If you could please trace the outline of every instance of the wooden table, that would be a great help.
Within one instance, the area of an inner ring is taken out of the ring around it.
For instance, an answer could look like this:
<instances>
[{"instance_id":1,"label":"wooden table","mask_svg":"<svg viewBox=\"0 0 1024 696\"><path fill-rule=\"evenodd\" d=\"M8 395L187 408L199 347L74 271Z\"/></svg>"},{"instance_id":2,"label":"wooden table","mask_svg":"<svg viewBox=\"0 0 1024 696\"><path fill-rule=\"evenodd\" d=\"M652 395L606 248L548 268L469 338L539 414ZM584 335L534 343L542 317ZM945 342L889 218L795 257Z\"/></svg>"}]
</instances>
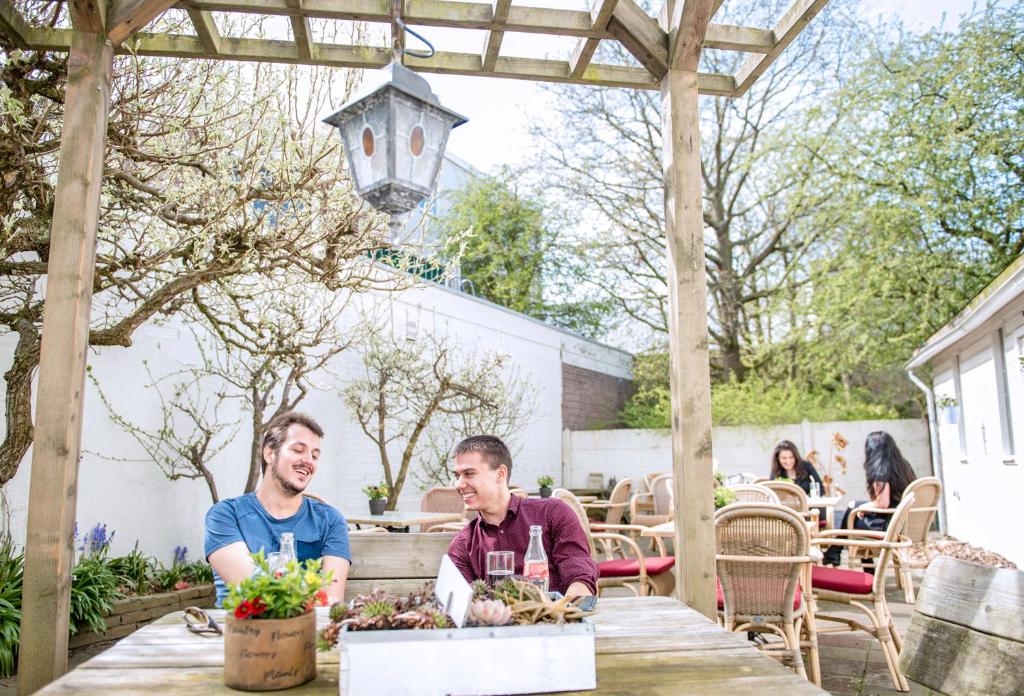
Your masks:
<instances>
[{"instance_id":1,"label":"wooden table","mask_svg":"<svg viewBox=\"0 0 1024 696\"><path fill-rule=\"evenodd\" d=\"M357 526L365 525L389 527L398 530L408 530L409 526L427 524L438 524L448 522L456 522L463 519L463 513L386 511L381 515L360 514L346 515L346 521Z\"/></svg>"},{"instance_id":2,"label":"wooden table","mask_svg":"<svg viewBox=\"0 0 1024 696\"><path fill-rule=\"evenodd\" d=\"M641 536L646 537L675 538L675 524L673 520L646 528L641 531Z\"/></svg>"},{"instance_id":3,"label":"wooden table","mask_svg":"<svg viewBox=\"0 0 1024 696\"><path fill-rule=\"evenodd\" d=\"M826 693L759 651L741 634L730 633L674 599L665 597L600 598L594 615L598 688L594 691L571 693L676 695L722 693L736 696L784 693L790 696ZM181 694L239 694L223 685L223 638L191 635L184 627L180 612L173 612L127 637L43 689L37 694L111 694L160 693L166 696ZM318 654L318 677L308 684L289 690L287 694L338 694L338 651ZM318 624L327 622L326 609L318 609ZM223 610L210 610L211 616L222 622ZM453 669L457 669L457 656L453 656Z\"/></svg>"},{"instance_id":4,"label":"wooden table","mask_svg":"<svg viewBox=\"0 0 1024 696\"><path fill-rule=\"evenodd\" d=\"M834 519L834 509L841 499L841 496L820 496L818 497L808 497L808 504L809 508L824 508L826 512L826 528L833 528L835 524Z\"/></svg>"}]
</instances>

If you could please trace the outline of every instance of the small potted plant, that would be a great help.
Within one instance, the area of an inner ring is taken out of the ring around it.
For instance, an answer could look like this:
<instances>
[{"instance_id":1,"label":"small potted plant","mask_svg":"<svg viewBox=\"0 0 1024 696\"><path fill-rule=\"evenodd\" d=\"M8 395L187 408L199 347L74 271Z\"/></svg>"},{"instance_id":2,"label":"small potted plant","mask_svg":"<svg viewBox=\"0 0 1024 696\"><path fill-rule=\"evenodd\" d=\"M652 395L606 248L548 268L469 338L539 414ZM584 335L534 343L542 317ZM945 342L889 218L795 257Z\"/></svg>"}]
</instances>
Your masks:
<instances>
[{"instance_id":1,"label":"small potted plant","mask_svg":"<svg viewBox=\"0 0 1024 696\"><path fill-rule=\"evenodd\" d=\"M736 501L737 495L732 489L724 486L719 486L714 489L714 505L716 510L732 503Z\"/></svg>"},{"instance_id":2,"label":"small potted plant","mask_svg":"<svg viewBox=\"0 0 1024 696\"><path fill-rule=\"evenodd\" d=\"M540 495L543 498L547 498L551 496L554 482L552 477L548 475L543 475L537 478L537 483L539 487Z\"/></svg>"},{"instance_id":3,"label":"small potted plant","mask_svg":"<svg viewBox=\"0 0 1024 696\"><path fill-rule=\"evenodd\" d=\"M367 485L362 489L368 500L371 515L381 515L384 513L388 495L390 491L388 486L384 481L376 485Z\"/></svg>"},{"instance_id":4,"label":"small potted plant","mask_svg":"<svg viewBox=\"0 0 1024 696\"><path fill-rule=\"evenodd\" d=\"M252 556L256 565L255 573L238 583L229 585L229 592L223 604L226 611L224 650L224 680L228 687L249 691L266 691L290 688L311 681L316 675L316 619L314 605L327 605L327 595L323 588L330 580L330 572L326 577L320 574L321 561L317 559L301 563L293 560L284 568L272 572L262 551Z\"/></svg>"}]
</instances>

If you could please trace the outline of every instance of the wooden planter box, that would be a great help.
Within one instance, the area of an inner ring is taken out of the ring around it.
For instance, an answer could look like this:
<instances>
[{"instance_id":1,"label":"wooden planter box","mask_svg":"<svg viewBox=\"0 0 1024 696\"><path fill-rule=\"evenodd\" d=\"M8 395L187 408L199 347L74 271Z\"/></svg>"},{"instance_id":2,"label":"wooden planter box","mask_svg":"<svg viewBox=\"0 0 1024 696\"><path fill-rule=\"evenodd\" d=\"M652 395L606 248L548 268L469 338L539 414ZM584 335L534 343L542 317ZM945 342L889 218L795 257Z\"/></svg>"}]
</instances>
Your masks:
<instances>
[{"instance_id":1,"label":"wooden planter box","mask_svg":"<svg viewBox=\"0 0 1024 696\"><path fill-rule=\"evenodd\" d=\"M107 630L100 632L80 631L69 639L69 648L76 648L99 642L122 638L163 615L190 606L213 607L216 596L214 587L211 583L180 590L157 594L129 597L113 601L113 611L105 617Z\"/></svg>"},{"instance_id":2,"label":"wooden planter box","mask_svg":"<svg viewBox=\"0 0 1024 696\"><path fill-rule=\"evenodd\" d=\"M339 690L343 696L370 694L377 696L427 696L453 694L516 694L596 689L594 626L585 621L580 623L428 630L394 630L343 632L339 640L340 659Z\"/></svg>"}]
</instances>

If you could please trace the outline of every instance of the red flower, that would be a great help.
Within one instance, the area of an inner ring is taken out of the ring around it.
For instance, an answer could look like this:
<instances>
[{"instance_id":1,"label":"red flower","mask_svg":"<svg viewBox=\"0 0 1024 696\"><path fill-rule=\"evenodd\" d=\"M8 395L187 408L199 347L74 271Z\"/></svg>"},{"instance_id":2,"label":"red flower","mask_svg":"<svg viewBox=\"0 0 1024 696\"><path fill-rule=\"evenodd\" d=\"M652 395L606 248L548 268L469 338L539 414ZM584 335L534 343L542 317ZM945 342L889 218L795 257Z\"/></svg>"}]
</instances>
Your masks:
<instances>
[{"instance_id":1,"label":"red flower","mask_svg":"<svg viewBox=\"0 0 1024 696\"><path fill-rule=\"evenodd\" d=\"M191 585L186 581L182 580L177 582L174 586L175 590L183 590L188 589Z\"/></svg>"},{"instance_id":2,"label":"red flower","mask_svg":"<svg viewBox=\"0 0 1024 696\"><path fill-rule=\"evenodd\" d=\"M314 601L315 600L311 599L309 601L305 603L304 608L307 612L312 610L314 605Z\"/></svg>"},{"instance_id":3,"label":"red flower","mask_svg":"<svg viewBox=\"0 0 1024 696\"><path fill-rule=\"evenodd\" d=\"M251 601L251 608L253 616L258 616L263 613L267 610L267 608L263 601L261 597L258 596Z\"/></svg>"},{"instance_id":4,"label":"red flower","mask_svg":"<svg viewBox=\"0 0 1024 696\"><path fill-rule=\"evenodd\" d=\"M326 592L321 589L316 593L315 598L318 603L322 606L328 606L328 596Z\"/></svg>"},{"instance_id":5,"label":"red flower","mask_svg":"<svg viewBox=\"0 0 1024 696\"><path fill-rule=\"evenodd\" d=\"M245 619L253 614L253 606L248 600L244 600L240 605L236 607L234 614L237 619Z\"/></svg>"}]
</instances>

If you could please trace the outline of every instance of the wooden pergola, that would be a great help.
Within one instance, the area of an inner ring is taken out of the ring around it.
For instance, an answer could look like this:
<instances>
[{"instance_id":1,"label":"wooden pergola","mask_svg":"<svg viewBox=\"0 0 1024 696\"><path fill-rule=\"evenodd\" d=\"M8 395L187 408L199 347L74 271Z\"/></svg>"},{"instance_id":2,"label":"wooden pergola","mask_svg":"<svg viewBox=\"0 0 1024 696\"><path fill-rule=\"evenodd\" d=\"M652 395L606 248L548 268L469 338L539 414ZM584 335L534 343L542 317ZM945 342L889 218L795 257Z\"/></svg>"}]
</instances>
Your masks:
<instances>
[{"instance_id":1,"label":"wooden pergola","mask_svg":"<svg viewBox=\"0 0 1024 696\"><path fill-rule=\"evenodd\" d=\"M437 52L430 58L404 57L405 64L416 71L616 87L662 90L663 160L670 311L672 450L675 495L677 594L682 601L710 617L715 617L715 556L708 326L704 252L698 95L733 97L743 95L829 0L797 0L773 28L744 27L711 23L724 0L669 0L656 19L631 0L594 0L590 11L514 6L510 0L486 3L433 0L68 0L72 28L32 27L9 0L0 0L0 29L19 49L69 51L68 78L49 255L30 490L18 693L29 694L66 672L73 527L76 505L85 370L101 184L114 54L132 52L138 55L364 68L382 68L394 54L391 46L326 44L314 40L310 19L390 23L394 42L404 41L398 18L408 25L484 30L488 33L479 53ZM213 12L289 17L293 41L221 36ZM533 59L500 55L505 31L577 38L570 60ZM736 75L697 72L704 47L749 53ZM173 7L186 11L196 33L183 35L142 31L157 17ZM618 41L643 67L592 63L600 41Z\"/></svg>"}]
</instances>

